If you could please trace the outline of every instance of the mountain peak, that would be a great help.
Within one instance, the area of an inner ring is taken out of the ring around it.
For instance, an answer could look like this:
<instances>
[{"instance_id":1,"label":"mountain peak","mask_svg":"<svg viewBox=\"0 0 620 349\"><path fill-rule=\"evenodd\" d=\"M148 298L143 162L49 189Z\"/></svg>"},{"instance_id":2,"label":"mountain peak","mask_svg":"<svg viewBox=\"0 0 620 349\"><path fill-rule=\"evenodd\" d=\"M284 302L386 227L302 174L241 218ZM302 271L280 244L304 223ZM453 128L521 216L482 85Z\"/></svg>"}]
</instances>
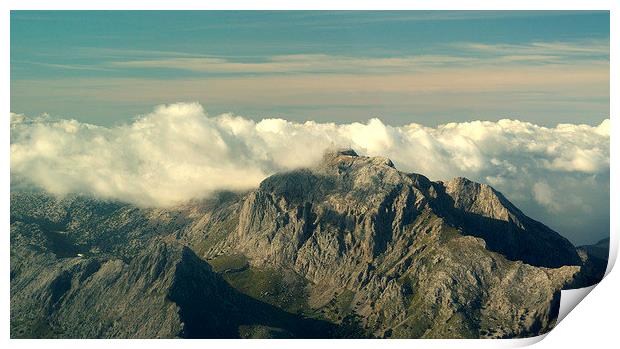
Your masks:
<instances>
[{"instance_id":1,"label":"mountain peak","mask_svg":"<svg viewBox=\"0 0 620 349\"><path fill-rule=\"evenodd\" d=\"M464 185L475 184L475 182L474 182L469 179L465 177L457 176L459 177L455 177L449 181L447 182L450 183L451 183L455 185Z\"/></svg>"},{"instance_id":2,"label":"mountain peak","mask_svg":"<svg viewBox=\"0 0 620 349\"><path fill-rule=\"evenodd\" d=\"M456 177L451 180L444 183L446 193L454 200L454 204L457 208L491 218L518 223L522 215L521 211L512 205L504 196L489 185L472 181L464 177Z\"/></svg>"},{"instance_id":3,"label":"mountain peak","mask_svg":"<svg viewBox=\"0 0 620 349\"><path fill-rule=\"evenodd\" d=\"M323 159L323 166L318 167L329 167L335 164L340 164L343 162L350 164L355 164L355 167L366 167L367 165L384 166L390 167L394 169L395 167L392 161L385 157L377 156L373 157L369 156L360 156L355 150L348 148L325 152Z\"/></svg>"},{"instance_id":4,"label":"mountain peak","mask_svg":"<svg viewBox=\"0 0 620 349\"><path fill-rule=\"evenodd\" d=\"M334 154L337 155L341 155L348 156L357 157L359 156L356 151L350 148L343 148L345 149L340 149L335 151Z\"/></svg>"}]
</instances>

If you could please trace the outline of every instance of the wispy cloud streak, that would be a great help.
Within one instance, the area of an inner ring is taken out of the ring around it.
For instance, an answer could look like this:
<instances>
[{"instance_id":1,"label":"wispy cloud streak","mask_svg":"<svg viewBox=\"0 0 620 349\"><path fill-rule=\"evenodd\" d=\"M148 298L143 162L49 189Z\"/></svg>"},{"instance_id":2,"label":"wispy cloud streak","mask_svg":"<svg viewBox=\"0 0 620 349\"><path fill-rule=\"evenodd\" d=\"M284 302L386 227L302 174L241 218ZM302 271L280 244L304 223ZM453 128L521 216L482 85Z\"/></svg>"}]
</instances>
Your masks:
<instances>
[{"instance_id":1,"label":"wispy cloud streak","mask_svg":"<svg viewBox=\"0 0 620 349\"><path fill-rule=\"evenodd\" d=\"M537 42L519 45L503 44L462 43L445 46L459 49L458 53L384 57L355 57L320 54L296 54L265 57L259 60L233 60L228 58L207 56L195 57L172 56L147 59L130 59L105 62L104 65L119 68L172 69L212 73L362 73L389 73L423 71L429 68L444 67L460 67L464 69L475 67L491 66L509 63L536 63L575 64L581 61L594 61L607 62L609 55L609 42L593 40L582 42Z\"/></svg>"}]
</instances>

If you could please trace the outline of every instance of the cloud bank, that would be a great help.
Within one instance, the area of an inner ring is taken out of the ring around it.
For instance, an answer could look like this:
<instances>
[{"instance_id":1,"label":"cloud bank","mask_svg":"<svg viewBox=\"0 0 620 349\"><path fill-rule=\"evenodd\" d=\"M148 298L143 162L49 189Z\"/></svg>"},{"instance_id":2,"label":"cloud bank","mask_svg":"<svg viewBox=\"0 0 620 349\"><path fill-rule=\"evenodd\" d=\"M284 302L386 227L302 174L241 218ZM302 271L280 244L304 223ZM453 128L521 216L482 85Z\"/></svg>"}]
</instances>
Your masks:
<instances>
[{"instance_id":1,"label":"cloud bank","mask_svg":"<svg viewBox=\"0 0 620 349\"><path fill-rule=\"evenodd\" d=\"M112 127L105 127L45 116L34 118L11 113L11 175L13 186L34 185L57 195L78 192L129 202L141 206L169 206L189 199L207 196L214 191L223 189L242 190L255 187L273 172L314 165L328 148L351 147L363 155L390 157L400 170L421 173L434 180L463 176L492 185L530 215L553 227L577 243L590 242L607 235L609 228L609 119L597 126L564 124L549 128L515 120L483 121L444 124L433 128L415 124L393 127L376 118L364 123L341 124L308 122L298 123L280 119L264 119L259 122L229 114L210 117L198 103L180 103L159 106L151 113L140 117L131 123Z\"/></svg>"}]
</instances>

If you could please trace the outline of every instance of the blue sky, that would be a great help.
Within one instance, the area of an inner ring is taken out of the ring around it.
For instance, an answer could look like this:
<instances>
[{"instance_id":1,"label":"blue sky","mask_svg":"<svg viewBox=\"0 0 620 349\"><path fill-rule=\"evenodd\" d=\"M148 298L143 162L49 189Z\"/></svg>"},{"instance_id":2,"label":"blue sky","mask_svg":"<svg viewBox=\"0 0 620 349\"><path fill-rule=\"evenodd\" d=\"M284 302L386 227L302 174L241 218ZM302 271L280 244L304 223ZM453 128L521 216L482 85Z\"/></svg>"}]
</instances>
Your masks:
<instances>
[{"instance_id":1,"label":"blue sky","mask_svg":"<svg viewBox=\"0 0 620 349\"><path fill-rule=\"evenodd\" d=\"M129 121L134 115L147 113L157 104L190 101L200 102L210 114L231 112L255 119L277 116L297 121L310 120L342 123L378 117L390 124L399 125L415 122L431 126L450 121L516 119L551 125L563 122L597 124L609 115L609 12L426 12L422 11L376 12L182 12L56 11L50 12L12 11L11 16L11 111L33 115L44 113L102 125L110 125Z\"/></svg>"}]
</instances>

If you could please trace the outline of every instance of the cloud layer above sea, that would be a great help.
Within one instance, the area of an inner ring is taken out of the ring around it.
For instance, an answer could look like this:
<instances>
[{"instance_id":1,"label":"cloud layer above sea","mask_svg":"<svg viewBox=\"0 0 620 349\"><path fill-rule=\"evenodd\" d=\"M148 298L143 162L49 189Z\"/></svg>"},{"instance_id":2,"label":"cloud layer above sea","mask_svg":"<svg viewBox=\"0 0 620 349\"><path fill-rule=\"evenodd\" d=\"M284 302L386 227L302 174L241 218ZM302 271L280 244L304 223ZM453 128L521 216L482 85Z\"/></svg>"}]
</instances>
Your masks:
<instances>
[{"instance_id":1,"label":"cloud layer above sea","mask_svg":"<svg viewBox=\"0 0 620 349\"><path fill-rule=\"evenodd\" d=\"M217 190L247 190L255 187L266 177L276 172L311 166L319 161L327 149L349 147L364 155L389 157L402 171L422 173L434 181L462 176L492 185L528 214L551 226L576 242L590 242L609 233L609 119L604 120L598 125L561 124L550 128L516 120L482 121L450 123L431 128L416 124L389 126L376 117L365 123L342 124L309 122L301 123L278 119L264 119L257 122L244 117L227 114L210 117L199 103L179 103L160 106L129 123L111 127L106 127L46 116L32 117L11 113L11 175L13 188L34 185L55 194L84 193L107 199L126 201L141 206L170 206L190 199L204 197Z\"/></svg>"}]
</instances>

